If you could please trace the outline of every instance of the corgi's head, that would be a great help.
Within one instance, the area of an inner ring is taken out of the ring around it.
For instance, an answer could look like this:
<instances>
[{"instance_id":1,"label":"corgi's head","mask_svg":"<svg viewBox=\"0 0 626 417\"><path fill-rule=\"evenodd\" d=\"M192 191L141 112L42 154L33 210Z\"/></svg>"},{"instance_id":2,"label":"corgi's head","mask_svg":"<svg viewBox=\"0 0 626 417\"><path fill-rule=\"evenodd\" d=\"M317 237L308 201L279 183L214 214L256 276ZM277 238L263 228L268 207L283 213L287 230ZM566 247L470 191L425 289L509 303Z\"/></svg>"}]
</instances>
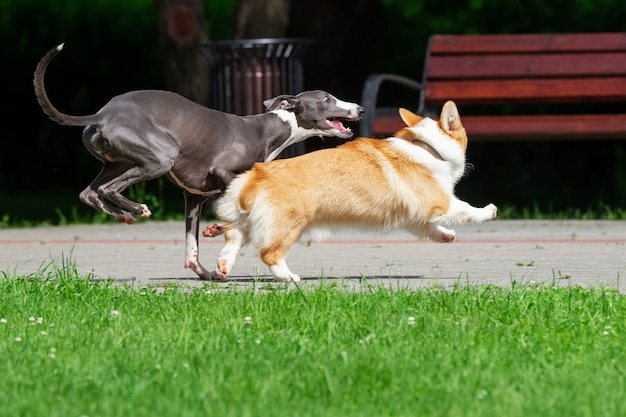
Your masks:
<instances>
[{"instance_id":1,"label":"corgi's head","mask_svg":"<svg viewBox=\"0 0 626 417\"><path fill-rule=\"evenodd\" d=\"M453 101L447 101L444 105L441 112L440 117L436 124L439 130L446 135L457 142L464 154L467 148L467 135L460 118L457 107ZM428 138L432 136L423 132L422 125L425 129L429 123L424 120L432 121L432 120L415 114L404 108L399 109L400 116L408 128L403 129L395 134L394 136L402 139L409 140ZM429 144L435 146L434 142Z\"/></svg>"},{"instance_id":2,"label":"corgi's head","mask_svg":"<svg viewBox=\"0 0 626 417\"><path fill-rule=\"evenodd\" d=\"M400 116L408 126L396 133L393 138L388 139L392 141L400 141L404 144L394 142L399 146L403 147L410 142L410 147L404 149L412 153L411 149L417 146L426 150L436 160L441 160L444 164L443 172L449 175L454 184L462 177L466 170L465 155L468 140L456 106L451 100L444 105L438 121L425 117L418 116L405 109L400 109ZM432 168L436 165L442 166L437 163Z\"/></svg>"}]
</instances>

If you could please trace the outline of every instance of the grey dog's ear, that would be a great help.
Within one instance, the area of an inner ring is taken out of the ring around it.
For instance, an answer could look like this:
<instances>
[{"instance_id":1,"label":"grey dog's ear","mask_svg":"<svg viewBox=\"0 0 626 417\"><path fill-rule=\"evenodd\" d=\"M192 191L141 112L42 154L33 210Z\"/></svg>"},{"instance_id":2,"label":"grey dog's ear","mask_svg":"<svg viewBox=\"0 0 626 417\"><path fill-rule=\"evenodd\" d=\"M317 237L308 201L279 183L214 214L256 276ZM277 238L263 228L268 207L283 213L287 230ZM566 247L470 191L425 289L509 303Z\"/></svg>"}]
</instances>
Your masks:
<instances>
[{"instance_id":1,"label":"grey dog's ear","mask_svg":"<svg viewBox=\"0 0 626 417\"><path fill-rule=\"evenodd\" d=\"M280 109L285 110L292 110L296 108L300 100L294 96L290 95L280 95L272 99L266 100L262 103L266 106L266 111L271 111Z\"/></svg>"}]
</instances>

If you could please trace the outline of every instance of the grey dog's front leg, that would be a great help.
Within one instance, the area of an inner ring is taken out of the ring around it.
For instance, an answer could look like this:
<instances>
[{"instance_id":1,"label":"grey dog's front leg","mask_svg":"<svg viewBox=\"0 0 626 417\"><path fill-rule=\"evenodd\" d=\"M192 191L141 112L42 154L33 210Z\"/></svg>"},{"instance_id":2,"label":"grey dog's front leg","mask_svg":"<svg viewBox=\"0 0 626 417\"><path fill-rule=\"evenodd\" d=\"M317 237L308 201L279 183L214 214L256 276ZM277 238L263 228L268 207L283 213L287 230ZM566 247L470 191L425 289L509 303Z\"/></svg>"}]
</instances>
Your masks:
<instances>
[{"instance_id":1,"label":"grey dog's front leg","mask_svg":"<svg viewBox=\"0 0 626 417\"><path fill-rule=\"evenodd\" d=\"M185 261L185 268L190 268L203 280L211 280L210 273L199 263L198 245L200 216L204 202L208 199L208 196L192 194L184 190L186 217L186 238Z\"/></svg>"}]
</instances>

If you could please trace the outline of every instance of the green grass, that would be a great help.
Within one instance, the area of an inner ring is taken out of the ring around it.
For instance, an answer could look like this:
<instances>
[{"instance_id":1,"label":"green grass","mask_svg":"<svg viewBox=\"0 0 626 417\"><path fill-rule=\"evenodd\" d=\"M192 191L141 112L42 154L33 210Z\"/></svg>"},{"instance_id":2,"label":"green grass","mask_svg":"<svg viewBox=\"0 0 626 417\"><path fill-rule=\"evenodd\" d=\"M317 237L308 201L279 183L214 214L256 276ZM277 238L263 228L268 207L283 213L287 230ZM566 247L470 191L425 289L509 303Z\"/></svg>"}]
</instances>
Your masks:
<instances>
[{"instance_id":1,"label":"green grass","mask_svg":"<svg viewBox=\"0 0 626 417\"><path fill-rule=\"evenodd\" d=\"M519 207L510 205L506 205L499 207L498 214L498 218L503 219L539 219L562 220L566 219L589 220L594 220L598 219L607 220L626 220L626 210L620 207L612 207L601 202L596 203L586 209L576 208L572 207L560 210L555 210L551 208L541 210L536 201L529 206L525 207Z\"/></svg>"},{"instance_id":2,"label":"green grass","mask_svg":"<svg viewBox=\"0 0 626 417\"><path fill-rule=\"evenodd\" d=\"M438 288L416 291L375 287L357 293L327 281L294 288L253 285L250 289L227 290L213 285L194 289L171 285L161 288L131 288L78 275L72 261L62 260L61 265L50 265L31 277L18 277L6 272L0 282L0 416L397 416L626 416L626 404L623 400L626 377L626 298L615 289L521 285L513 283L510 288L459 285L449 291Z\"/></svg>"}]
</instances>

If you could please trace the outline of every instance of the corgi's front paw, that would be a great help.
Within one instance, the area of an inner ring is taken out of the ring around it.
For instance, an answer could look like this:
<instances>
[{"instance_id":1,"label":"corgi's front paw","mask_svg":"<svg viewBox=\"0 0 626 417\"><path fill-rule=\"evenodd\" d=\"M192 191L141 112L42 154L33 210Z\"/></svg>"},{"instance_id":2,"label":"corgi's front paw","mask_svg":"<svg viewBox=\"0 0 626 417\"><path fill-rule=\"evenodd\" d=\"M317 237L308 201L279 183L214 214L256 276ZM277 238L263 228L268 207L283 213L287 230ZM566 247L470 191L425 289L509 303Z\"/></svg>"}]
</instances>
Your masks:
<instances>
[{"instance_id":1,"label":"corgi's front paw","mask_svg":"<svg viewBox=\"0 0 626 417\"><path fill-rule=\"evenodd\" d=\"M209 225L203 230L202 235L204 237L215 237L220 235L224 233L224 229L223 225L219 223L216 223L212 225Z\"/></svg>"},{"instance_id":2,"label":"corgi's front paw","mask_svg":"<svg viewBox=\"0 0 626 417\"><path fill-rule=\"evenodd\" d=\"M483 209L486 213L487 217L488 216L486 220L488 220L495 219L497 216L497 207L493 204L491 203L484 207Z\"/></svg>"}]
</instances>

